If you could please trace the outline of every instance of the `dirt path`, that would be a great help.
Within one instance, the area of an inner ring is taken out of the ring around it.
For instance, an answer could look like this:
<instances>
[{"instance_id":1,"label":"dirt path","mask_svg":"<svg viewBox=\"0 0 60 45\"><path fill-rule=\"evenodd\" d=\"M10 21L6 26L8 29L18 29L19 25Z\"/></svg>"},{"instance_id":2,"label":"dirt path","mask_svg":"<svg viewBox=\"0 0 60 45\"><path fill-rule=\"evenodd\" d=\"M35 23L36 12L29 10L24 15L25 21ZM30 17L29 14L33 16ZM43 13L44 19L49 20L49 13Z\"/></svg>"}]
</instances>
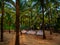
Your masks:
<instances>
[{"instance_id":1,"label":"dirt path","mask_svg":"<svg viewBox=\"0 0 60 45\"><path fill-rule=\"evenodd\" d=\"M22 35L22 37L19 37L22 39L20 41L24 40L23 41L22 43L26 45L49 45L51 44L47 41L45 40L37 39L39 38L32 35Z\"/></svg>"},{"instance_id":2,"label":"dirt path","mask_svg":"<svg viewBox=\"0 0 60 45\"><path fill-rule=\"evenodd\" d=\"M9 45L15 45L15 35L14 33L9 43Z\"/></svg>"},{"instance_id":3,"label":"dirt path","mask_svg":"<svg viewBox=\"0 0 60 45\"><path fill-rule=\"evenodd\" d=\"M4 35L4 41L2 42L0 42L0 45L13 45L14 43L15 38L14 40L15 34L6 32L5 31L3 37Z\"/></svg>"},{"instance_id":4,"label":"dirt path","mask_svg":"<svg viewBox=\"0 0 60 45\"><path fill-rule=\"evenodd\" d=\"M52 36L53 39L49 39L43 40L41 35L41 37L34 35L28 35L24 34L21 36L20 37L21 40L20 40L22 44L27 45L60 45L59 41L60 43L60 37L59 39L60 36Z\"/></svg>"},{"instance_id":5,"label":"dirt path","mask_svg":"<svg viewBox=\"0 0 60 45\"><path fill-rule=\"evenodd\" d=\"M56 34L58 35L54 34L52 36L52 41L50 38L49 34L46 34L47 38L48 39L44 40L43 41L42 36L31 35L27 34L23 34L19 36L20 38L19 37L20 43L20 45L60 45L60 34ZM0 45L15 45L15 33L9 33L11 34L7 33L4 33L5 37L6 37L5 42L6 43L0 43Z\"/></svg>"}]
</instances>

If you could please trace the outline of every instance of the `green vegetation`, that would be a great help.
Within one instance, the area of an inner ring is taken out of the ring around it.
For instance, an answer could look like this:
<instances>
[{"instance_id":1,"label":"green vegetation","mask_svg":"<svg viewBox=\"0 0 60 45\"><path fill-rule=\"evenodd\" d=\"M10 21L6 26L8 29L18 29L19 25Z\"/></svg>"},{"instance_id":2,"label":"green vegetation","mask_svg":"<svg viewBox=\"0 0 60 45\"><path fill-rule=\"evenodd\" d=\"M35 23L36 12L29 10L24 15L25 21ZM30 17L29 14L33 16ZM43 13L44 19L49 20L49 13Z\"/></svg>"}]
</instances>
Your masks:
<instances>
[{"instance_id":1,"label":"green vegetation","mask_svg":"<svg viewBox=\"0 0 60 45\"><path fill-rule=\"evenodd\" d=\"M15 45L19 45L19 31L20 33L23 31L20 31L24 29L28 30L32 30L30 29L35 30L42 30L43 35L43 39L46 39L46 36L45 31L48 30L50 31L50 35L52 35L54 31L55 32L60 32L60 0L0 0L0 21L1 35L1 42L5 41L3 40L3 36L4 30L8 30L10 34L10 30L14 30L16 32L16 36Z\"/></svg>"},{"instance_id":2,"label":"green vegetation","mask_svg":"<svg viewBox=\"0 0 60 45\"><path fill-rule=\"evenodd\" d=\"M37 29L40 29L40 24L41 24L43 19L42 20L43 16L42 18L43 14L42 16L41 6L42 8L40 1L38 0L32 0L34 1L30 0L26 1L28 0L21 0L20 3L20 23L21 29L32 28L34 27L35 28L34 26L35 24ZM50 21L51 19L50 24L51 25L53 25L59 22L56 22L59 20L57 20L60 10L60 4L58 0L50 1L46 0L46 3L44 3L44 10L45 8L44 15L44 24L49 24L49 19L48 15L50 15ZM16 15L15 11L16 13L15 9L16 11L15 6L15 2L13 1L7 1L7 0L3 3L5 3L4 6L5 4L4 8L5 12L4 17L4 29L9 29L10 26L12 28L10 29L14 29L15 19L15 13ZM0 9L0 15L1 13L1 7ZM0 18L1 20L1 15ZM0 20L0 22L1 22L1 21ZM9 24L10 22L10 25ZM39 28L38 28L38 27L39 27Z\"/></svg>"},{"instance_id":3,"label":"green vegetation","mask_svg":"<svg viewBox=\"0 0 60 45\"><path fill-rule=\"evenodd\" d=\"M19 27L21 31L22 29L33 29L33 30L40 30L40 29L43 29L43 30L49 27L50 32L51 31L50 28L54 28L55 30L54 30L56 32L60 30L60 24L59 23L60 23L60 1L59 0L19 0L19 14L18 15L21 16L19 17L19 23L20 25L19 25L20 27ZM16 1L12 0L9 1L9 0L3 0L4 2L3 2L0 0L0 4L1 6L0 6L0 24L2 24L3 25L3 27L5 30L12 30L12 29L15 29L15 22L16 22ZM4 20L1 22L1 20ZM2 23L2 22L4 22ZM2 16L3 15L3 16ZM2 18L1 17L2 17ZM41 24L41 25L40 25Z\"/></svg>"}]
</instances>

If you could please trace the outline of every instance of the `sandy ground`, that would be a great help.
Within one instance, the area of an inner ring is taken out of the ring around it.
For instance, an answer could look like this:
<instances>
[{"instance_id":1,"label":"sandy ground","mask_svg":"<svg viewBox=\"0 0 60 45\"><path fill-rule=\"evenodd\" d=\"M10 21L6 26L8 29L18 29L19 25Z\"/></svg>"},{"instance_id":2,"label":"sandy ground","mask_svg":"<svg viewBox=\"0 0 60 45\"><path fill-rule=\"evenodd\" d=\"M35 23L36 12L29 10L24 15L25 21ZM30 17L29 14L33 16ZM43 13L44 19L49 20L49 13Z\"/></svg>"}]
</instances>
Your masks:
<instances>
[{"instance_id":1,"label":"sandy ground","mask_svg":"<svg viewBox=\"0 0 60 45\"><path fill-rule=\"evenodd\" d=\"M46 31L46 37L48 37L44 40L43 41L42 36L32 35L24 34L20 35L20 45L60 45L60 34L53 33L52 37L51 35L50 37L49 32ZM14 32L9 34L10 33L6 32L4 34L4 42L0 42L0 45L15 45L15 33Z\"/></svg>"},{"instance_id":2,"label":"sandy ground","mask_svg":"<svg viewBox=\"0 0 60 45\"><path fill-rule=\"evenodd\" d=\"M2 42L0 42L0 45L9 45L12 40L12 43L13 43L12 39L13 41L15 34L14 33L10 33L10 35L8 32L4 32L4 41Z\"/></svg>"},{"instance_id":3,"label":"sandy ground","mask_svg":"<svg viewBox=\"0 0 60 45\"><path fill-rule=\"evenodd\" d=\"M50 36L46 38L48 39L44 40L43 41L42 36L29 35L25 35L25 34L20 37L21 40L19 41L23 44L28 45L60 45L60 40L58 36L56 37L50 37Z\"/></svg>"}]
</instances>

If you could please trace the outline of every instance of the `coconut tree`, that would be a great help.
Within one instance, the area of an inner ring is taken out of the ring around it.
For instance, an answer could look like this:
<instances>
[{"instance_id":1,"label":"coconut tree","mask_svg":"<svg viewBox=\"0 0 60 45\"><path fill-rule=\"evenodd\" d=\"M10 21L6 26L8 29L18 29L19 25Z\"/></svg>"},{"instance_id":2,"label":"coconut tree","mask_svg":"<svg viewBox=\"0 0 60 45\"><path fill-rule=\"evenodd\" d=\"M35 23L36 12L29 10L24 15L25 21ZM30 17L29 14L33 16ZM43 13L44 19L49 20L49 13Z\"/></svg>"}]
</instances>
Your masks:
<instances>
[{"instance_id":1,"label":"coconut tree","mask_svg":"<svg viewBox=\"0 0 60 45\"><path fill-rule=\"evenodd\" d=\"M19 21L20 12L19 8L20 10L19 6L20 2L19 0L16 0L16 23L15 21L16 25L16 36L15 45L20 45L19 42L19 26L20 28Z\"/></svg>"},{"instance_id":2,"label":"coconut tree","mask_svg":"<svg viewBox=\"0 0 60 45\"><path fill-rule=\"evenodd\" d=\"M42 12L43 16L43 20L42 24L43 28L43 39L46 39L44 27L44 0L41 0Z\"/></svg>"},{"instance_id":3,"label":"coconut tree","mask_svg":"<svg viewBox=\"0 0 60 45\"><path fill-rule=\"evenodd\" d=\"M47 9L49 14L48 15L48 19L49 25L50 35L52 35L52 24L51 24L53 21L52 17L53 19L52 15L54 15L52 13L55 7L55 11L54 12L58 11L57 10L57 6L60 4L56 3L59 1L55 0L49 0L51 1L47 0L46 1L46 11Z\"/></svg>"},{"instance_id":4,"label":"coconut tree","mask_svg":"<svg viewBox=\"0 0 60 45\"><path fill-rule=\"evenodd\" d=\"M10 28L12 19L9 13L5 13L7 14L7 19L8 17L7 21L9 26L8 25L9 29L9 33L11 33Z\"/></svg>"},{"instance_id":5,"label":"coconut tree","mask_svg":"<svg viewBox=\"0 0 60 45\"><path fill-rule=\"evenodd\" d=\"M4 9L4 0L2 0L2 11L1 22L1 42L3 42L3 21Z\"/></svg>"},{"instance_id":6,"label":"coconut tree","mask_svg":"<svg viewBox=\"0 0 60 45\"><path fill-rule=\"evenodd\" d=\"M40 6L42 9L41 13L42 11L42 17L43 15L42 19L42 23L43 29L43 39L46 39L44 27L44 11L45 13L44 9L45 3L44 5L44 0L33 0L34 2L38 2L34 5L39 4L40 4Z\"/></svg>"},{"instance_id":7,"label":"coconut tree","mask_svg":"<svg viewBox=\"0 0 60 45\"><path fill-rule=\"evenodd\" d=\"M51 27L50 28L51 23L50 25L51 21L51 7L52 3L47 0L46 1L46 9L49 10L48 13L48 21L50 33L51 35L52 33L50 29Z\"/></svg>"}]
</instances>

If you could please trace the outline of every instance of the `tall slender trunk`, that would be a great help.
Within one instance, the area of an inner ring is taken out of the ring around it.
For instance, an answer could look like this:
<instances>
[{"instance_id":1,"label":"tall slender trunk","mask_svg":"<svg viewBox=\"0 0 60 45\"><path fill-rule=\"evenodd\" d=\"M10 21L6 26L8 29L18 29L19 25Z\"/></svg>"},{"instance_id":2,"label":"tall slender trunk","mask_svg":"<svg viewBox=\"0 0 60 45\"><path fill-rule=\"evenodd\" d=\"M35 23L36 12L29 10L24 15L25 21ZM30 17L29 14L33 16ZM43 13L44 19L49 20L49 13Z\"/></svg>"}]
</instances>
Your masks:
<instances>
[{"instance_id":1,"label":"tall slender trunk","mask_svg":"<svg viewBox=\"0 0 60 45\"><path fill-rule=\"evenodd\" d=\"M30 22L31 25L30 26L32 30L32 22L33 24L32 19L32 9L30 10L31 12L31 18L30 16L31 24Z\"/></svg>"},{"instance_id":2,"label":"tall slender trunk","mask_svg":"<svg viewBox=\"0 0 60 45\"><path fill-rule=\"evenodd\" d=\"M52 35L51 25L50 27L52 19L51 8L50 9L48 16L48 21L49 25L50 35ZM48 4L50 3L48 2L50 1L46 0L47 10L49 9L49 5Z\"/></svg>"},{"instance_id":3,"label":"tall slender trunk","mask_svg":"<svg viewBox=\"0 0 60 45\"><path fill-rule=\"evenodd\" d=\"M20 15L19 11L20 13L19 8L19 0L16 0L16 38L15 45L20 45L19 42L19 25L20 27L19 22L19 15Z\"/></svg>"},{"instance_id":4,"label":"tall slender trunk","mask_svg":"<svg viewBox=\"0 0 60 45\"><path fill-rule=\"evenodd\" d=\"M43 19L42 25L43 27L43 39L46 39L44 27L44 0L41 0L42 9Z\"/></svg>"},{"instance_id":5,"label":"tall slender trunk","mask_svg":"<svg viewBox=\"0 0 60 45\"><path fill-rule=\"evenodd\" d=\"M11 33L10 28L10 24L11 24L9 20L9 33Z\"/></svg>"},{"instance_id":6,"label":"tall slender trunk","mask_svg":"<svg viewBox=\"0 0 60 45\"><path fill-rule=\"evenodd\" d=\"M41 0L42 9L43 19L42 25L43 27L43 39L46 39L44 27L44 0Z\"/></svg>"},{"instance_id":7,"label":"tall slender trunk","mask_svg":"<svg viewBox=\"0 0 60 45\"><path fill-rule=\"evenodd\" d=\"M30 15L29 17L29 30L30 28Z\"/></svg>"},{"instance_id":8,"label":"tall slender trunk","mask_svg":"<svg viewBox=\"0 0 60 45\"><path fill-rule=\"evenodd\" d=\"M49 12L50 18L49 23L53 22L52 21L52 17L51 10L50 8L50 14ZM50 27L50 35L52 35L52 26L51 23L49 29Z\"/></svg>"},{"instance_id":9,"label":"tall slender trunk","mask_svg":"<svg viewBox=\"0 0 60 45\"><path fill-rule=\"evenodd\" d=\"M49 11L48 18L49 29L50 31L50 13Z\"/></svg>"},{"instance_id":10,"label":"tall slender trunk","mask_svg":"<svg viewBox=\"0 0 60 45\"><path fill-rule=\"evenodd\" d=\"M56 14L59 18L57 7L56 5ZM55 20L55 24L57 21L58 20Z\"/></svg>"},{"instance_id":11,"label":"tall slender trunk","mask_svg":"<svg viewBox=\"0 0 60 45\"><path fill-rule=\"evenodd\" d=\"M43 39L46 39L44 27L44 9L42 7L43 18L43 22L42 24L43 28Z\"/></svg>"},{"instance_id":12,"label":"tall slender trunk","mask_svg":"<svg viewBox=\"0 0 60 45\"><path fill-rule=\"evenodd\" d=\"M3 42L3 21L4 9L4 0L2 0L2 11L1 22L1 42Z\"/></svg>"}]
</instances>

